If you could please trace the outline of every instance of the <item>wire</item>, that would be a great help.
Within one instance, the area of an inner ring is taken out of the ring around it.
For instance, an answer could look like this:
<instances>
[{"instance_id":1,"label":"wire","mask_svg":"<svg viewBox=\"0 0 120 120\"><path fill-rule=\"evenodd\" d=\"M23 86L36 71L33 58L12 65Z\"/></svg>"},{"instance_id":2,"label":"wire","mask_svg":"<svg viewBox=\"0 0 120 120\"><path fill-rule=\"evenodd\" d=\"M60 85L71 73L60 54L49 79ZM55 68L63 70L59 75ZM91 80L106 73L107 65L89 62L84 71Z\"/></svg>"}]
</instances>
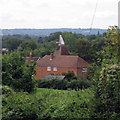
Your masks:
<instances>
[{"instance_id":1,"label":"wire","mask_svg":"<svg viewBox=\"0 0 120 120\"><path fill-rule=\"evenodd\" d=\"M93 15L92 22L91 23L89 35L91 32L92 28L95 16L95 15L97 8L98 4L98 0L97 0L95 8Z\"/></svg>"}]
</instances>

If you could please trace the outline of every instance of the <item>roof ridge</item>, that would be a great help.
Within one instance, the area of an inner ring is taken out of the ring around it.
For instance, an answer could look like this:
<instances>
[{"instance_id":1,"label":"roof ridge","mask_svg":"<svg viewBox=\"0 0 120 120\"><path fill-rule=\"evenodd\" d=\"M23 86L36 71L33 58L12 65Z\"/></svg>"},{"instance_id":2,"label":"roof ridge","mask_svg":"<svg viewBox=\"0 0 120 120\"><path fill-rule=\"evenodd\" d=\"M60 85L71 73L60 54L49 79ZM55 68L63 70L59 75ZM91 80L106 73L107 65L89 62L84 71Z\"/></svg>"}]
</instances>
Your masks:
<instances>
[{"instance_id":1,"label":"roof ridge","mask_svg":"<svg viewBox=\"0 0 120 120\"><path fill-rule=\"evenodd\" d=\"M88 62L83 59L84 58L78 57L81 59L85 62L88 64L90 63L87 63Z\"/></svg>"},{"instance_id":2,"label":"roof ridge","mask_svg":"<svg viewBox=\"0 0 120 120\"><path fill-rule=\"evenodd\" d=\"M87 63L87 62L78 56L63 55L55 55L55 56L51 62L50 57L50 55L46 55L39 60L38 61L38 65L47 66L51 66L55 65L53 66L66 67L78 67L83 66L81 65Z\"/></svg>"}]
</instances>

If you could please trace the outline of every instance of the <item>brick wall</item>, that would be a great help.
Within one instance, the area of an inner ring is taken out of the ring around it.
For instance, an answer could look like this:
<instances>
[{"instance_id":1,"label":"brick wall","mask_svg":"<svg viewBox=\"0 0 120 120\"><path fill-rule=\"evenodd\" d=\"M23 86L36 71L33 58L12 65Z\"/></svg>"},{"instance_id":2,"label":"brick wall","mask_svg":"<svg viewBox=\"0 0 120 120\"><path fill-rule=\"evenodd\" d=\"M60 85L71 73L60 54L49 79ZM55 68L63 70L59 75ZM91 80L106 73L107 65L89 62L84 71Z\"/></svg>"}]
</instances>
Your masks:
<instances>
[{"instance_id":1,"label":"brick wall","mask_svg":"<svg viewBox=\"0 0 120 120\"><path fill-rule=\"evenodd\" d=\"M82 72L82 68L83 67L77 69L77 76L79 76L83 78L84 79L86 79L87 78L86 73L87 72Z\"/></svg>"},{"instance_id":2,"label":"brick wall","mask_svg":"<svg viewBox=\"0 0 120 120\"><path fill-rule=\"evenodd\" d=\"M37 79L38 79L42 78L47 75L52 73L57 74L62 74L64 72L73 71L76 76L77 76L77 69L75 68L57 68L57 71L53 71L53 67L51 67L51 71L47 71L47 67L38 67L37 65L36 70L36 75L33 76Z\"/></svg>"}]
</instances>

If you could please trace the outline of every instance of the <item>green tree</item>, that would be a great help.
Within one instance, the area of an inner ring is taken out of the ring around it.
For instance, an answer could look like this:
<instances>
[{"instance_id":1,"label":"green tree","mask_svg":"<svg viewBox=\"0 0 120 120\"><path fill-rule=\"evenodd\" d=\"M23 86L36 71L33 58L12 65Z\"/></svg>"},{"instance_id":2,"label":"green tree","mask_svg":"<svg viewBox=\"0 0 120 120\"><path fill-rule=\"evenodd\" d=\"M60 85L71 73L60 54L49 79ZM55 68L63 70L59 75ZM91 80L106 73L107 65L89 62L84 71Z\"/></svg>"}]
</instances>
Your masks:
<instances>
[{"instance_id":1,"label":"green tree","mask_svg":"<svg viewBox=\"0 0 120 120\"><path fill-rule=\"evenodd\" d=\"M66 78L69 82L70 81L74 79L78 79L77 78L74 73L73 71L69 71L64 73L61 75L65 75L65 80Z\"/></svg>"},{"instance_id":2,"label":"green tree","mask_svg":"<svg viewBox=\"0 0 120 120\"><path fill-rule=\"evenodd\" d=\"M60 34L61 36L62 32L54 32L56 33L52 33L48 36L50 37L47 37L47 41L49 42L53 41L57 40L56 41L60 38L58 38Z\"/></svg>"},{"instance_id":3,"label":"green tree","mask_svg":"<svg viewBox=\"0 0 120 120\"><path fill-rule=\"evenodd\" d=\"M120 31L118 27L116 26L111 26L108 30L107 34L106 32L106 38L105 36L106 40L106 44L104 48L104 52L103 52L105 60L104 58L104 63L106 60L106 64L107 63L115 64L120 62L120 53L119 55L120 51Z\"/></svg>"},{"instance_id":4,"label":"green tree","mask_svg":"<svg viewBox=\"0 0 120 120\"><path fill-rule=\"evenodd\" d=\"M86 60L89 59L88 56L89 58L88 53L90 48L90 44L88 40L84 39L79 39L76 45L76 51L78 55L79 56Z\"/></svg>"},{"instance_id":5,"label":"green tree","mask_svg":"<svg viewBox=\"0 0 120 120\"><path fill-rule=\"evenodd\" d=\"M3 47L8 48L10 51L18 48L18 47L22 42L23 41L19 38L11 37L7 37L3 39L3 44L2 42Z\"/></svg>"},{"instance_id":6,"label":"green tree","mask_svg":"<svg viewBox=\"0 0 120 120\"><path fill-rule=\"evenodd\" d=\"M72 32L63 32L62 36L63 34L63 38L67 47L70 52L75 52L76 39L75 36Z\"/></svg>"},{"instance_id":7,"label":"green tree","mask_svg":"<svg viewBox=\"0 0 120 120\"><path fill-rule=\"evenodd\" d=\"M31 37L27 34L25 34L24 37L24 39L31 40Z\"/></svg>"},{"instance_id":8,"label":"green tree","mask_svg":"<svg viewBox=\"0 0 120 120\"><path fill-rule=\"evenodd\" d=\"M21 57L19 52L10 52L12 53L3 55L2 64L2 81L3 85L7 85L12 87L13 88L17 90L21 90L29 92L32 92L33 91L35 87L35 83L33 79L32 75L34 75L35 69L34 71L35 63L32 63L29 65L26 64L24 58Z\"/></svg>"},{"instance_id":9,"label":"green tree","mask_svg":"<svg viewBox=\"0 0 120 120\"><path fill-rule=\"evenodd\" d=\"M113 118L112 117L117 119L119 115L120 111L120 104L119 106L120 100L119 98L120 94L120 83L119 85L120 81L120 67L117 65L109 65L109 66L102 68L101 75L100 73L99 79L97 83L95 95L96 99L95 100L96 105L95 108L95 112L97 116L97 117L111 119L109 118Z\"/></svg>"},{"instance_id":10,"label":"green tree","mask_svg":"<svg viewBox=\"0 0 120 120\"><path fill-rule=\"evenodd\" d=\"M25 41L20 45L23 50L27 48L31 48L33 50L37 48L37 44L36 41L30 40L29 41Z\"/></svg>"},{"instance_id":11,"label":"green tree","mask_svg":"<svg viewBox=\"0 0 120 120\"><path fill-rule=\"evenodd\" d=\"M93 82L94 82L99 79L100 72L101 68L101 66L96 65L98 64L92 63L89 67L87 74L87 79Z\"/></svg>"},{"instance_id":12,"label":"green tree","mask_svg":"<svg viewBox=\"0 0 120 120\"><path fill-rule=\"evenodd\" d=\"M120 57L119 52L119 37L120 35L119 30L117 26L113 26L109 28L107 33L106 34L106 45L104 48L103 55L104 59L102 60L101 69L101 70L98 81L96 81L96 82L95 97L96 98L95 101L96 104L95 109L96 116L101 118L114 119L119 119L120 111L119 102L120 104L120 98L119 100L120 92L120 83L119 85L120 79L120 74L119 57Z\"/></svg>"},{"instance_id":13,"label":"green tree","mask_svg":"<svg viewBox=\"0 0 120 120\"><path fill-rule=\"evenodd\" d=\"M97 35L86 35L86 39L88 39L90 41L97 39Z\"/></svg>"}]
</instances>

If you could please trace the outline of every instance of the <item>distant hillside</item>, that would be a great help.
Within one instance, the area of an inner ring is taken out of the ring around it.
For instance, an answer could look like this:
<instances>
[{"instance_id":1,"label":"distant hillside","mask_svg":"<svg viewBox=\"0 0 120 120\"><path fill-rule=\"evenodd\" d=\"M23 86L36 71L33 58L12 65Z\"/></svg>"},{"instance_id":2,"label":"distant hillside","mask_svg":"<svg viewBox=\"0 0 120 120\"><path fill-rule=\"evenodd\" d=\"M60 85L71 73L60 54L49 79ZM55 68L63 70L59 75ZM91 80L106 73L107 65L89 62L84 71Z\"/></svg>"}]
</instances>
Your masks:
<instances>
[{"instance_id":1,"label":"distant hillside","mask_svg":"<svg viewBox=\"0 0 120 120\"><path fill-rule=\"evenodd\" d=\"M12 35L19 34L24 35L25 34L39 36L47 36L51 34L49 33L60 32L66 32L64 31L69 32L76 33L80 33L84 35L88 35L90 30L91 29L83 29L77 28L79 29L65 28L62 28L58 29L2 29L3 36L4 35ZM91 34L98 34L98 30L100 34L102 34L108 30L104 29L92 29L91 32Z\"/></svg>"}]
</instances>

